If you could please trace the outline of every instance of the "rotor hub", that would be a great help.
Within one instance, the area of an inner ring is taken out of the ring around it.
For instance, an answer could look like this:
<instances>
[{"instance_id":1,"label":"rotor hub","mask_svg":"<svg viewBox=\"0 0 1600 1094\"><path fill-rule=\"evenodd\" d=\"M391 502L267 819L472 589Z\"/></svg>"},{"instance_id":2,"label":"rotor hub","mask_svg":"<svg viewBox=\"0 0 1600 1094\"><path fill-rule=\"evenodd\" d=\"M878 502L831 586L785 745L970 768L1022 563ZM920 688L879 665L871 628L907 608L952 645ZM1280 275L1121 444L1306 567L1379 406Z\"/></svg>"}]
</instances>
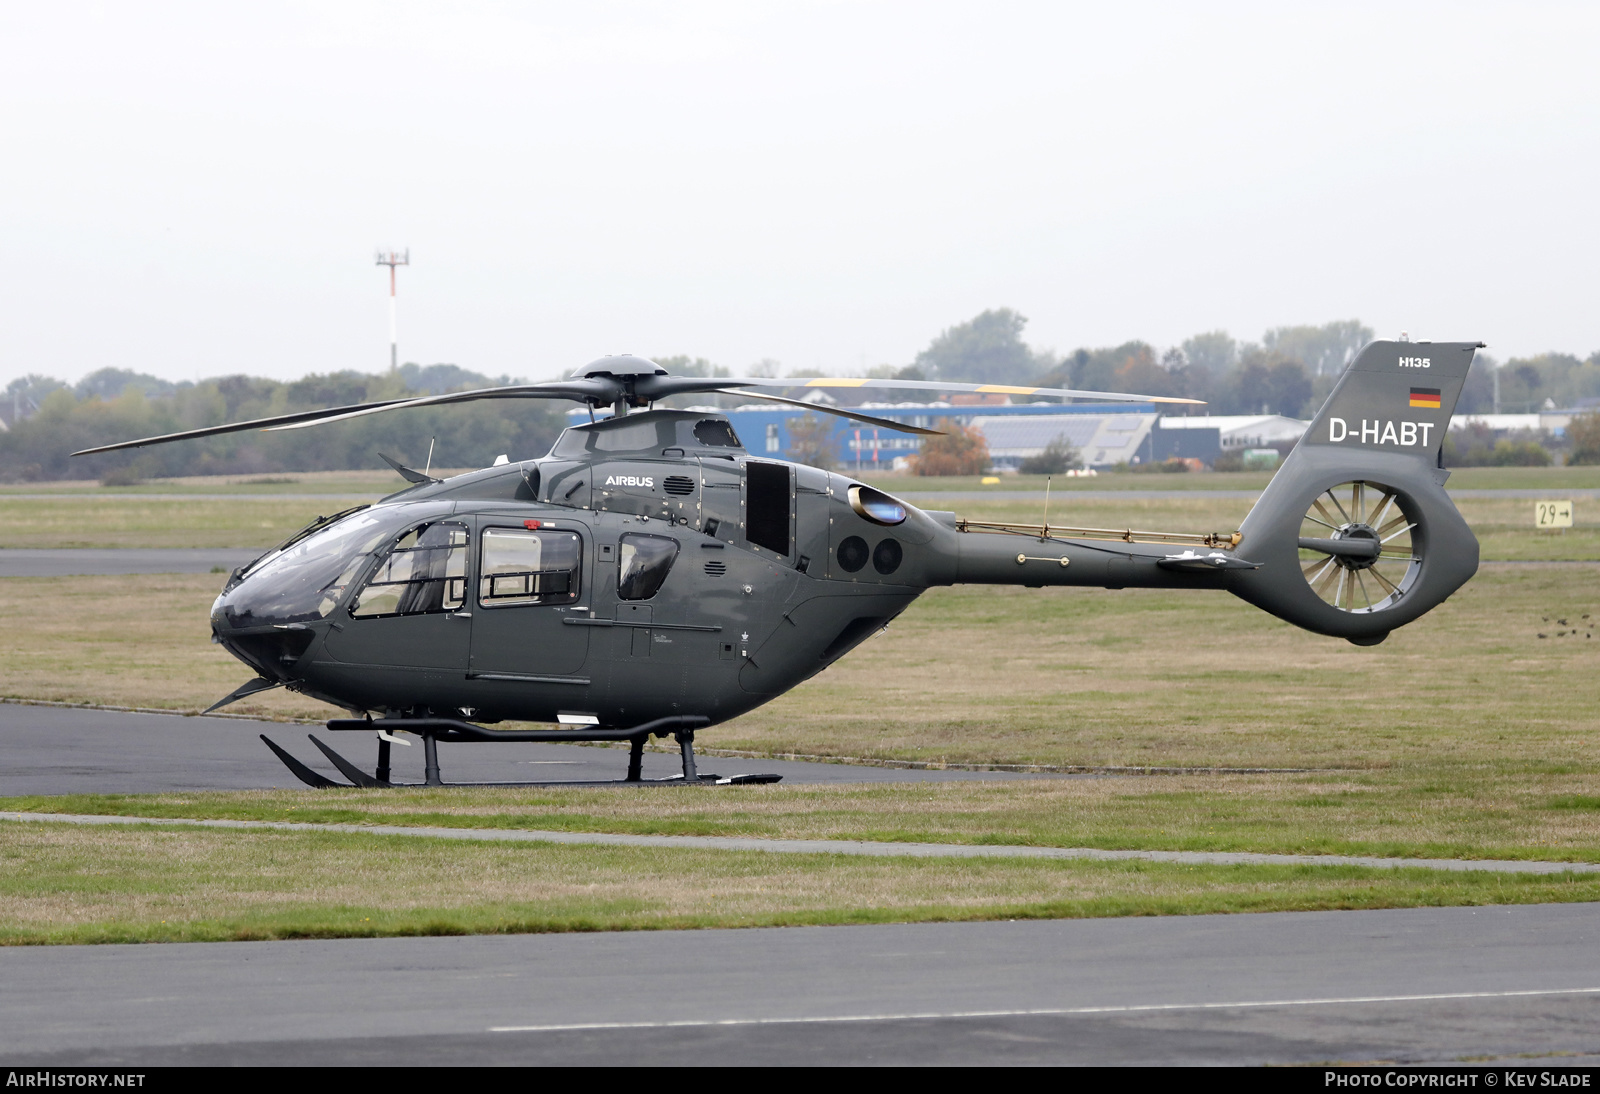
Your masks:
<instances>
[{"instance_id":1,"label":"rotor hub","mask_svg":"<svg viewBox=\"0 0 1600 1094\"><path fill-rule=\"evenodd\" d=\"M625 414L630 407L637 408L648 406L653 400L636 392L637 384L642 377L670 375L667 371L649 359L630 354L607 355L593 361L571 373L571 378L610 381L615 389L608 395L591 396L584 401L596 408L609 405L618 416Z\"/></svg>"},{"instance_id":2,"label":"rotor hub","mask_svg":"<svg viewBox=\"0 0 1600 1094\"><path fill-rule=\"evenodd\" d=\"M593 378L610 377L620 379L629 379L642 376L668 375L667 371L649 359L630 354L618 354L599 358L572 372L572 378Z\"/></svg>"},{"instance_id":3,"label":"rotor hub","mask_svg":"<svg viewBox=\"0 0 1600 1094\"><path fill-rule=\"evenodd\" d=\"M1331 538L1337 540L1349 540L1364 541L1381 544L1381 538L1376 530L1368 524L1359 522L1350 522L1337 529ZM1338 564L1348 570L1356 571L1369 569L1377 563L1379 556L1364 557L1357 555L1340 555L1335 557Z\"/></svg>"}]
</instances>

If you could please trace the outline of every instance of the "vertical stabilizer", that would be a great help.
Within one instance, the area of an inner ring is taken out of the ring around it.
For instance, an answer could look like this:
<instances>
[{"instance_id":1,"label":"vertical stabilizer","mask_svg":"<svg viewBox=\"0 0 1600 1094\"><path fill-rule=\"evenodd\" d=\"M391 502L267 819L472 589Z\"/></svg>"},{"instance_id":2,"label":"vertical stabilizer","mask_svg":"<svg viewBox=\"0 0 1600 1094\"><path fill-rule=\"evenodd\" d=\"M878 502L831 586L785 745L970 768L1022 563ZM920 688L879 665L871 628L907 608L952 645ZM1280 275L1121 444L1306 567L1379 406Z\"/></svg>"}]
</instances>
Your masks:
<instances>
[{"instance_id":1,"label":"vertical stabilizer","mask_svg":"<svg viewBox=\"0 0 1600 1094\"><path fill-rule=\"evenodd\" d=\"M1243 523L1238 553L1263 564L1259 570L1237 574L1230 587L1238 596L1301 627L1373 645L1444 600L1476 572L1479 545L1442 486L1449 473L1440 468L1440 452L1451 417L1479 343L1377 342L1367 345L1346 370L1303 437Z\"/></svg>"}]
</instances>

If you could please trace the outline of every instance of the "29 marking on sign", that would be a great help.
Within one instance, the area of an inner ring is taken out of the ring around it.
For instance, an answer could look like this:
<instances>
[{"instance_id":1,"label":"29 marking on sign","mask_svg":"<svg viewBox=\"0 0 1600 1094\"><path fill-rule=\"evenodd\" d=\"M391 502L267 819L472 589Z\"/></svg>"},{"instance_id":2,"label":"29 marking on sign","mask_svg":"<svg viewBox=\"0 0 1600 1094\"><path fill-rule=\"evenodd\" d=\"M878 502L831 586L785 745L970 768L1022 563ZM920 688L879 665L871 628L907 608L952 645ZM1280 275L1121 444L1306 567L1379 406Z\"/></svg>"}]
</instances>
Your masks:
<instances>
[{"instance_id":1,"label":"29 marking on sign","mask_svg":"<svg viewBox=\"0 0 1600 1094\"><path fill-rule=\"evenodd\" d=\"M1536 502L1536 528L1567 528L1573 526L1572 504L1571 500L1557 500Z\"/></svg>"}]
</instances>

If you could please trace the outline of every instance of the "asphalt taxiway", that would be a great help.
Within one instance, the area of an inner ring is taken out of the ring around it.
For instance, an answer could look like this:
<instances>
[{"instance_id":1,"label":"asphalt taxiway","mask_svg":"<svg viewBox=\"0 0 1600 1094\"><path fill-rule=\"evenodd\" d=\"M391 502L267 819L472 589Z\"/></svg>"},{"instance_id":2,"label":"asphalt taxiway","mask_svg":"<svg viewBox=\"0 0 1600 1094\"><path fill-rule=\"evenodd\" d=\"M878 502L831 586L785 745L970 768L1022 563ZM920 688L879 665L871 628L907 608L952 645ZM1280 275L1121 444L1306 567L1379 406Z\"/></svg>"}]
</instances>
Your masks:
<instances>
[{"instance_id":1,"label":"asphalt taxiway","mask_svg":"<svg viewBox=\"0 0 1600 1094\"><path fill-rule=\"evenodd\" d=\"M1285 1064L1339 1061L1446 1062L1468 1058L1526 1064L1528 1055L1591 1065L1600 1051L1600 905L1561 905L1056 921L251 943L9 948L0 951L0 1060L9 1065L341 1064Z\"/></svg>"},{"instance_id":2,"label":"asphalt taxiway","mask_svg":"<svg viewBox=\"0 0 1600 1094\"><path fill-rule=\"evenodd\" d=\"M374 733L329 732L320 726L0 702L0 797L86 793L150 793L176 791L305 788L268 750L258 736L264 734L314 770L342 784L346 781L306 737L313 733L358 766L371 771L377 758ZM440 744L440 765L446 782L620 780L626 773L628 750L555 743ZM775 773L787 783L879 783L1022 778L1092 778L1101 776L902 769L850 764L700 756L697 765L702 772L722 774ZM421 783L424 751L419 740L412 747L392 747L393 779ZM677 752L645 752L643 778L660 780L682 772ZM701 743L714 744L714 732L700 736Z\"/></svg>"},{"instance_id":3,"label":"asphalt taxiway","mask_svg":"<svg viewBox=\"0 0 1600 1094\"><path fill-rule=\"evenodd\" d=\"M239 548L202 548L34 549L0 548L0 577L40 577L122 575L161 573L226 573L259 557L265 549Z\"/></svg>"}]
</instances>

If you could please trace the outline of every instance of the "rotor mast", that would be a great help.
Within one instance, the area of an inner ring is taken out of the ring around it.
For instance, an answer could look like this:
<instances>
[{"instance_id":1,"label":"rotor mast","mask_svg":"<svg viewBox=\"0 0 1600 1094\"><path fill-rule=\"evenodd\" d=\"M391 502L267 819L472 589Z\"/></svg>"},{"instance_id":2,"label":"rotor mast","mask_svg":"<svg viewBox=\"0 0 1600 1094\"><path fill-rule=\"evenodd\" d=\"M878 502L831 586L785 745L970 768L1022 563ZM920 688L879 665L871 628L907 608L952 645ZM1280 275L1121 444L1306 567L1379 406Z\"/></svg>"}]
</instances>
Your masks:
<instances>
[{"instance_id":1,"label":"rotor mast","mask_svg":"<svg viewBox=\"0 0 1600 1094\"><path fill-rule=\"evenodd\" d=\"M396 267L409 264L409 248L401 252L379 250L376 255L376 265L388 266L390 270L390 306L389 310L391 343L391 371L396 370L398 365L397 356L396 291Z\"/></svg>"}]
</instances>

